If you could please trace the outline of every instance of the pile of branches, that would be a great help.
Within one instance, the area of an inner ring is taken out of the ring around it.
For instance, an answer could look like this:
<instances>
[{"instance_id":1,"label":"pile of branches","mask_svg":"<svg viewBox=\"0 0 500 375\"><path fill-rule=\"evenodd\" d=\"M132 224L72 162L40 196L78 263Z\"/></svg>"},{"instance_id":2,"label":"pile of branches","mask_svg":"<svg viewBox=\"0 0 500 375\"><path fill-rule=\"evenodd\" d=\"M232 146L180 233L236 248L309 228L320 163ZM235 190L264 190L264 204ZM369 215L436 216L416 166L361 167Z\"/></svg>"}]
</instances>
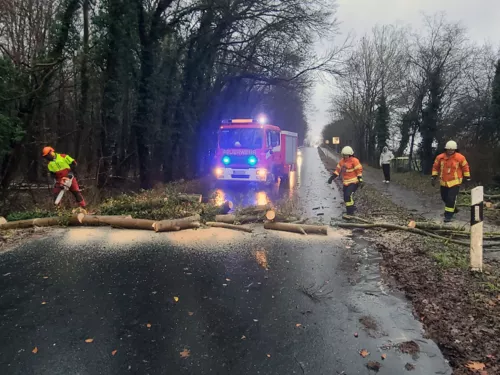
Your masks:
<instances>
[{"instance_id":1,"label":"pile of branches","mask_svg":"<svg viewBox=\"0 0 500 375\"><path fill-rule=\"evenodd\" d=\"M484 201L484 208L487 209L500 209L500 194L485 194L483 195ZM468 191L461 191L460 194L468 199L468 203L459 204L458 206L466 207L470 206L470 200L471 192L470 190Z\"/></svg>"},{"instance_id":2,"label":"pile of branches","mask_svg":"<svg viewBox=\"0 0 500 375\"><path fill-rule=\"evenodd\" d=\"M467 241L471 235L470 231L466 231L464 227L460 227L451 225L445 225L429 222L421 222L411 221L405 226L384 222L374 222L355 216L344 215L343 218L349 223L338 223L335 225L341 228L352 229L358 228L363 229L377 229L396 230L403 231L426 236L448 243L466 246L470 246L470 241ZM484 241L483 248L488 249L500 249L500 232L487 232L483 234Z\"/></svg>"}]
</instances>

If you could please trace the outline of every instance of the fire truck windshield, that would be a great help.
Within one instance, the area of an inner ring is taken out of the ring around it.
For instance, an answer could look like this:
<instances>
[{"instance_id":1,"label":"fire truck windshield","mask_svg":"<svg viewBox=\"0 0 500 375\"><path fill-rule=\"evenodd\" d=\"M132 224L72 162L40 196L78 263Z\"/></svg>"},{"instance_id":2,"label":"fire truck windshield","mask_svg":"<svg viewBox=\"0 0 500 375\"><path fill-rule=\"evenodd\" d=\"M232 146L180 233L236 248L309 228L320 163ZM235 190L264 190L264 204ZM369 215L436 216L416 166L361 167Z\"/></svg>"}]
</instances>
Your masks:
<instances>
[{"instance_id":1,"label":"fire truck windshield","mask_svg":"<svg viewBox=\"0 0 500 375\"><path fill-rule=\"evenodd\" d=\"M236 129L224 129L220 131L219 142L220 148L224 149L239 148L254 149L258 149L262 147L263 139L263 130L259 128L238 128Z\"/></svg>"}]
</instances>

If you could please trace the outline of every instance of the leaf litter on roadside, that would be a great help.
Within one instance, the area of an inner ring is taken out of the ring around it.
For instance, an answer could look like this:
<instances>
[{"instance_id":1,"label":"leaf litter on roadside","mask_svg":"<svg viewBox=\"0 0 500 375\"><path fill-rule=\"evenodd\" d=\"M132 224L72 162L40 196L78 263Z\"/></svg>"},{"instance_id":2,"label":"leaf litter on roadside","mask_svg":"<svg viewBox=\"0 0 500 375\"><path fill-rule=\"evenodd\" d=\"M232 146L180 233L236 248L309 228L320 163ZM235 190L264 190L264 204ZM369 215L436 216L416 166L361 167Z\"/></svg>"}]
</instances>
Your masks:
<instances>
[{"instance_id":1,"label":"leaf litter on roadside","mask_svg":"<svg viewBox=\"0 0 500 375\"><path fill-rule=\"evenodd\" d=\"M468 369L473 370L484 370L485 368L485 364L480 362L469 362L466 366Z\"/></svg>"},{"instance_id":2,"label":"leaf litter on roadside","mask_svg":"<svg viewBox=\"0 0 500 375\"><path fill-rule=\"evenodd\" d=\"M32 351L33 354L37 354L38 353L38 349L39 348L35 347L34 348Z\"/></svg>"},{"instance_id":3,"label":"leaf litter on roadside","mask_svg":"<svg viewBox=\"0 0 500 375\"><path fill-rule=\"evenodd\" d=\"M382 366L379 362L375 361L369 361L366 365L367 368L374 371L378 372Z\"/></svg>"},{"instance_id":4,"label":"leaf litter on roadside","mask_svg":"<svg viewBox=\"0 0 500 375\"><path fill-rule=\"evenodd\" d=\"M85 342L87 343L91 343L95 340L92 338L88 338L84 340L86 341Z\"/></svg>"},{"instance_id":5,"label":"leaf litter on roadside","mask_svg":"<svg viewBox=\"0 0 500 375\"><path fill-rule=\"evenodd\" d=\"M366 349L362 349L359 353L363 358L365 358L370 354Z\"/></svg>"}]
</instances>

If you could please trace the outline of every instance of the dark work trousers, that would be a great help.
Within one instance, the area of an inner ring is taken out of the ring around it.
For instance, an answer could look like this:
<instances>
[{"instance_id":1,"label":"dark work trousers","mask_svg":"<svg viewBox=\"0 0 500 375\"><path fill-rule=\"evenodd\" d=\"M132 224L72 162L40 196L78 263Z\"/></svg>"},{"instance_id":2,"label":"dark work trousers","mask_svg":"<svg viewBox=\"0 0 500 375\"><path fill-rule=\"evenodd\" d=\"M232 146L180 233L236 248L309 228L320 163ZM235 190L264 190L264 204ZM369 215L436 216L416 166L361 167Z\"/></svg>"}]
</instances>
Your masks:
<instances>
[{"instance_id":1,"label":"dark work trousers","mask_svg":"<svg viewBox=\"0 0 500 375\"><path fill-rule=\"evenodd\" d=\"M455 185L457 186L449 187L441 186L440 190L442 199L445 204L445 219L451 219L456 211L456 200L460 189L460 185Z\"/></svg>"},{"instance_id":2,"label":"dark work trousers","mask_svg":"<svg viewBox=\"0 0 500 375\"><path fill-rule=\"evenodd\" d=\"M382 167L384 176L384 180L386 181L390 181L390 164L382 164Z\"/></svg>"},{"instance_id":3,"label":"dark work trousers","mask_svg":"<svg viewBox=\"0 0 500 375\"><path fill-rule=\"evenodd\" d=\"M353 215L355 211L355 207L353 198L353 194L354 194L358 187L358 183L351 183L351 184L343 186L343 194L344 200L346 207L346 211L347 215Z\"/></svg>"}]
</instances>

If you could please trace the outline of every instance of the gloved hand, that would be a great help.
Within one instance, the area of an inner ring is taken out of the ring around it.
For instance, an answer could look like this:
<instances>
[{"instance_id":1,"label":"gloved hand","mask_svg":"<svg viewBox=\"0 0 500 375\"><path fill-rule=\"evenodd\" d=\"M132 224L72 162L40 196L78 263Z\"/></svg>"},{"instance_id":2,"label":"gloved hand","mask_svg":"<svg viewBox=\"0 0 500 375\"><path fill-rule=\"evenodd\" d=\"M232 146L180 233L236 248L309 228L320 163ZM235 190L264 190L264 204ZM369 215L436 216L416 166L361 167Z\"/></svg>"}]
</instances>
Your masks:
<instances>
[{"instance_id":1,"label":"gloved hand","mask_svg":"<svg viewBox=\"0 0 500 375\"><path fill-rule=\"evenodd\" d=\"M358 177L358 186L360 189L363 188L364 184L362 177Z\"/></svg>"},{"instance_id":2,"label":"gloved hand","mask_svg":"<svg viewBox=\"0 0 500 375\"><path fill-rule=\"evenodd\" d=\"M432 177L431 178L431 184L434 188L436 185L436 177L434 176Z\"/></svg>"},{"instance_id":3,"label":"gloved hand","mask_svg":"<svg viewBox=\"0 0 500 375\"><path fill-rule=\"evenodd\" d=\"M69 179L73 178L74 177L74 173L73 172L69 172L67 176Z\"/></svg>"},{"instance_id":4,"label":"gloved hand","mask_svg":"<svg viewBox=\"0 0 500 375\"><path fill-rule=\"evenodd\" d=\"M327 183L330 184L334 181L337 176L334 174L332 174L328 180Z\"/></svg>"}]
</instances>

